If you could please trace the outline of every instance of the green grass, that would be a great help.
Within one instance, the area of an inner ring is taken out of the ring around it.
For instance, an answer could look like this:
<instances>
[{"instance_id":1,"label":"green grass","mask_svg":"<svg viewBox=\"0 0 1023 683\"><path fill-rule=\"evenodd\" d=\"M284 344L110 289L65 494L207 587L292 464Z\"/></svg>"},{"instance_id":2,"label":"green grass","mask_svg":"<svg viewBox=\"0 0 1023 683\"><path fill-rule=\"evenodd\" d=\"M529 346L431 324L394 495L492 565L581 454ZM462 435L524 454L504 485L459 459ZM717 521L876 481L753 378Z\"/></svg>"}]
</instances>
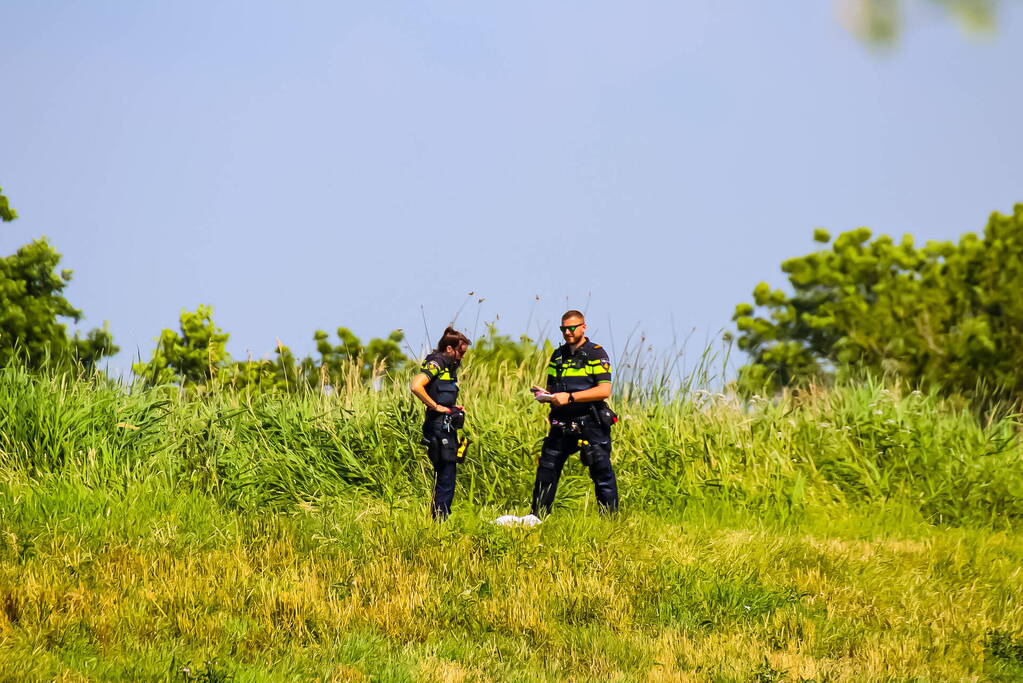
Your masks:
<instances>
[{"instance_id":1,"label":"green grass","mask_svg":"<svg viewBox=\"0 0 1023 683\"><path fill-rule=\"evenodd\" d=\"M317 395L246 397L224 391L181 392L173 387L125 390L107 382L33 376L15 368L0 369L0 678L7 680L681 680L706 681L1016 680L1023 675L1023 538L1023 454L1014 417L986 422L931 395L898 393L870 383L746 404L720 395L684 391L655 400L637 387L620 387L614 458L622 493L622 515L608 519L597 514L585 469L570 460L553 517L536 530L504 529L489 522L501 513L525 511L544 425L542 412L524 392L543 365L523 368L465 368L462 386L476 448L460 471L454 516L443 526L429 521L430 471L418 442L421 415L401 380Z\"/></svg>"}]
</instances>

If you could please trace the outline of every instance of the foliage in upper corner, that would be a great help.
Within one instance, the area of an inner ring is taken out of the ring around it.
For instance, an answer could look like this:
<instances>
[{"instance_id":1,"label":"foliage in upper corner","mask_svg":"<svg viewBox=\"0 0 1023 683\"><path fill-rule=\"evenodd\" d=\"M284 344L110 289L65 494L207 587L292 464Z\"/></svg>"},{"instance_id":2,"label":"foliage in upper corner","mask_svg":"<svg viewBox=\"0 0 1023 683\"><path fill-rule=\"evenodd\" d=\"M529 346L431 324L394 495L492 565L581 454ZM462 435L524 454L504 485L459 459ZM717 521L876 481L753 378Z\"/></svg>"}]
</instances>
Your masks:
<instances>
[{"instance_id":1,"label":"foliage in upper corner","mask_svg":"<svg viewBox=\"0 0 1023 683\"><path fill-rule=\"evenodd\" d=\"M1023 204L1017 204L1012 215L992 214L982 237L965 233L958 242L930 242L918 249L908 234L898 243L883 235L871 240L870 230L862 228L844 233L832 242L825 230L816 230L814 239L832 247L782 263L794 293L790 294L761 283L753 290L754 303L738 304L734 314L739 348L747 352L752 362L740 369L738 386L748 393L769 391L852 371L866 371L896 376L914 384L990 401L1023 399L1023 278Z\"/></svg>"},{"instance_id":2,"label":"foliage in upper corner","mask_svg":"<svg viewBox=\"0 0 1023 683\"><path fill-rule=\"evenodd\" d=\"M908 8L909 3L904 0L839 0L841 15L847 27L859 38L871 44L886 46L896 43L907 22ZM996 23L998 0L928 0L927 4L940 13L945 14L967 31L979 33L992 31Z\"/></svg>"}]
</instances>

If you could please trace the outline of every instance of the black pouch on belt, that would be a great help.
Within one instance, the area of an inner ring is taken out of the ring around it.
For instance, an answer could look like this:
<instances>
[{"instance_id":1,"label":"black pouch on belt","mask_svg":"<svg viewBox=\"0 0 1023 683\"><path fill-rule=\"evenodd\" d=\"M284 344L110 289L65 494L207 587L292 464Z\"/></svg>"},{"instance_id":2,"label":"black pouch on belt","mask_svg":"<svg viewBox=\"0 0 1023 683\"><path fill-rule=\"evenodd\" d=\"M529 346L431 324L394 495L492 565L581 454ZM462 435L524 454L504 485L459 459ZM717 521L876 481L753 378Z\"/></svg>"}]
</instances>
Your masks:
<instances>
[{"instance_id":1,"label":"black pouch on belt","mask_svg":"<svg viewBox=\"0 0 1023 683\"><path fill-rule=\"evenodd\" d=\"M594 404L593 411L597 423L606 428L609 428L618 422L618 415L603 401Z\"/></svg>"}]
</instances>

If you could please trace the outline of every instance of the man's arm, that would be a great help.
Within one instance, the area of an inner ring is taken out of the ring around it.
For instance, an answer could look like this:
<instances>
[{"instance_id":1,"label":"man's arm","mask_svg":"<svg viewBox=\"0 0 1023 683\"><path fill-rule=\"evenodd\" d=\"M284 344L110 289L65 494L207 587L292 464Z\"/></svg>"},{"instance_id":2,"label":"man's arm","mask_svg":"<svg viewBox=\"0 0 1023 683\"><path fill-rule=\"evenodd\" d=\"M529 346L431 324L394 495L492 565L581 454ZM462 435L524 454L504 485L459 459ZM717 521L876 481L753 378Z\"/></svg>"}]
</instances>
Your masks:
<instances>
[{"instance_id":1,"label":"man's arm","mask_svg":"<svg viewBox=\"0 0 1023 683\"><path fill-rule=\"evenodd\" d=\"M612 384L609 382L604 382L588 389L571 393L574 402L594 402L608 399L612 393ZM569 400L570 394L567 392L554 393L551 402L557 406L563 406L569 404Z\"/></svg>"}]
</instances>

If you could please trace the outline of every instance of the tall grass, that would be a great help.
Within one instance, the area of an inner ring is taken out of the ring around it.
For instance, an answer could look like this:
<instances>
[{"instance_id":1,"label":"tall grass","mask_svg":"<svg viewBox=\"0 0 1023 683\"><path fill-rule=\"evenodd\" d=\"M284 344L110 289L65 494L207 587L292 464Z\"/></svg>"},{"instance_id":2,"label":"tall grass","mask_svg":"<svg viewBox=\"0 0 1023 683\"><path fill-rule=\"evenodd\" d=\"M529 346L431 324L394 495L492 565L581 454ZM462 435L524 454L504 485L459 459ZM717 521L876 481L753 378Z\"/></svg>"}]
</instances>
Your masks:
<instances>
[{"instance_id":1,"label":"tall grass","mask_svg":"<svg viewBox=\"0 0 1023 683\"><path fill-rule=\"evenodd\" d=\"M917 391L904 396L870 381L861 384L744 403L733 397L680 385L671 397L623 386L614 405L622 418L615 430L614 458L625 506L664 513L696 505L723 506L782 518L812 510L868 505L906 506L934 523L1010 525L1023 516L1023 454L1015 417L981 424L972 413ZM212 495L228 507L256 508L363 492L396 507L424 500L430 489L430 472L418 445L422 408L410 397L405 376L379 381L374 389L352 381L333 391L254 396L210 389L196 393L169 387L124 389L110 382L36 376L11 366L0 371L0 465L40 481L57 478L115 491L136 485ZM475 446L459 474L458 504L518 509L527 504L540 442L545 433L544 408L532 402L525 388L542 376L542 358L523 365L464 369L462 395L469 410L468 429ZM588 504L589 482L580 466L571 465L558 501L568 507Z\"/></svg>"}]
</instances>

